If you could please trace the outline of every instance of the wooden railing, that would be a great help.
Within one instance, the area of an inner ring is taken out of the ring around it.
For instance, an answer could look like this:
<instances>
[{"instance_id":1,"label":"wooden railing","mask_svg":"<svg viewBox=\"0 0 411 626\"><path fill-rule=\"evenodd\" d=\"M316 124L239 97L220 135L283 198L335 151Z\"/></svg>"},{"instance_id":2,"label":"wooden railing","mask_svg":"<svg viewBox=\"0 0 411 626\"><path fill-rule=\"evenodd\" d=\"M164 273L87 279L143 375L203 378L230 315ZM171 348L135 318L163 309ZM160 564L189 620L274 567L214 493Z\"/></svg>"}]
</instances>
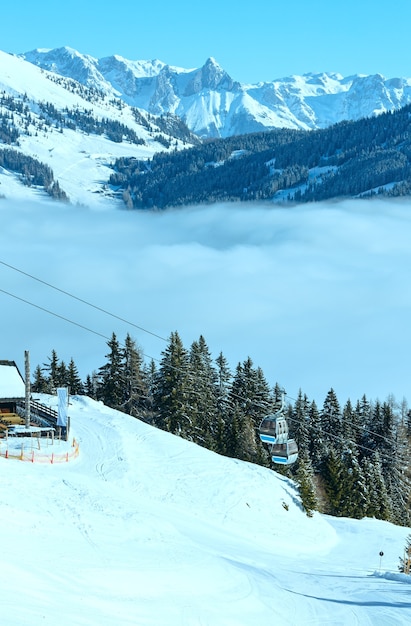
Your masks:
<instances>
[{"instance_id":1,"label":"wooden railing","mask_svg":"<svg viewBox=\"0 0 411 626\"><path fill-rule=\"evenodd\" d=\"M58 412L50 407L46 406L35 400L30 400L30 413L33 418L37 417L42 419L46 421L49 425L53 426L57 425ZM23 403L18 407L25 412L25 404Z\"/></svg>"}]
</instances>

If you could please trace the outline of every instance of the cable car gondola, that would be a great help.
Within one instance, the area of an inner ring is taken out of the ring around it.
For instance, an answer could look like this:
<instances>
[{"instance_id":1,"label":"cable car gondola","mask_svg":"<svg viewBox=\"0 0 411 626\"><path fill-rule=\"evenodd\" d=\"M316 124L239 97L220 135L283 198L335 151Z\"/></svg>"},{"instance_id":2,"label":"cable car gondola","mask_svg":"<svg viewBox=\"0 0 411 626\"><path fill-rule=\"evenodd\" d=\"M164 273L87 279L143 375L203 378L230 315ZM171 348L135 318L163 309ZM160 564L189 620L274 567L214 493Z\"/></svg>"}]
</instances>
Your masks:
<instances>
[{"instance_id":1,"label":"cable car gondola","mask_svg":"<svg viewBox=\"0 0 411 626\"><path fill-rule=\"evenodd\" d=\"M270 451L273 463L285 465L290 465L296 461L298 457L298 449L296 440L289 438L288 425L283 413L284 409L284 401L285 393L283 390L282 395L282 400L280 409L275 413L266 416L262 421L259 428L259 432L260 440L270 446Z\"/></svg>"}]
</instances>

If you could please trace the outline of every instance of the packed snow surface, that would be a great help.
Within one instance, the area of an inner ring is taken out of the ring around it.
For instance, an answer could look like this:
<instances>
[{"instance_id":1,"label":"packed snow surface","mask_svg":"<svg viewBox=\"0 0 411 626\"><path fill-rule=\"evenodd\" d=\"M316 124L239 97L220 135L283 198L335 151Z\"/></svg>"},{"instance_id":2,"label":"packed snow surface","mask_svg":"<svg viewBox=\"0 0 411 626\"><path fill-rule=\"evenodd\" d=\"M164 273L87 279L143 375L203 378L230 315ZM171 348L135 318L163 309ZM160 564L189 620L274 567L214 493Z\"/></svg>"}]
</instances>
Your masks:
<instances>
[{"instance_id":1,"label":"packed snow surface","mask_svg":"<svg viewBox=\"0 0 411 626\"><path fill-rule=\"evenodd\" d=\"M24 462L4 457L5 441L1 443L2 504L0 514L2 533L2 623L8 626L51 624L85 626L254 626L263 624L389 625L407 624L411 618L410 577L398 573L397 566L410 529L397 527L383 521L336 519L315 513L311 519L301 510L297 490L291 481L273 471L215 454L84 397L71 398L71 437L75 435L80 447L79 457L66 463ZM56 407L58 398L42 395L41 400ZM55 441L56 451L62 451L67 443Z\"/></svg>"}]
</instances>

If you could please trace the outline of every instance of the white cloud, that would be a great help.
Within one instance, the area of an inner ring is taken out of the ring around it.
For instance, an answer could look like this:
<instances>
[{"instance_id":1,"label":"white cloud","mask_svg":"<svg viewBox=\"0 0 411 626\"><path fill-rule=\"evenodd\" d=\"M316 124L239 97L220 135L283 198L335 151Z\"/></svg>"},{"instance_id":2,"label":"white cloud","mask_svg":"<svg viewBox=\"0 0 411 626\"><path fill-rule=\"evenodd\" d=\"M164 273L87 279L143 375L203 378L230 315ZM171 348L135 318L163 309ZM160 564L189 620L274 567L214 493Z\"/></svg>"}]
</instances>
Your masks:
<instances>
[{"instance_id":1,"label":"white cloud","mask_svg":"<svg viewBox=\"0 0 411 626\"><path fill-rule=\"evenodd\" d=\"M300 389L321 404L331 385L343 403L349 396L354 401L365 393L368 397L384 399L391 392L399 399L408 395L408 357L411 341L408 326L411 304L408 280L411 263L409 210L406 203L349 202L288 208L231 204L158 212L99 211L65 206L11 203L4 200L0 203L0 259L166 339L177 329L187 349L202 333L216 358L221 350L233 368L250 355L255 365L261 366L270 384L279 381L294 398ZM26 349L30 350L32 366L45 361L53 348L67 362L72 355L83 376L102 365L107 348L104 339L0 293L3 325L1 356L21 362ZM114 330L121 341L129 331L149 356L159 359L167 343L74 300L0 264L1 288L109 337Z\"/></svg>"}]
</instances>

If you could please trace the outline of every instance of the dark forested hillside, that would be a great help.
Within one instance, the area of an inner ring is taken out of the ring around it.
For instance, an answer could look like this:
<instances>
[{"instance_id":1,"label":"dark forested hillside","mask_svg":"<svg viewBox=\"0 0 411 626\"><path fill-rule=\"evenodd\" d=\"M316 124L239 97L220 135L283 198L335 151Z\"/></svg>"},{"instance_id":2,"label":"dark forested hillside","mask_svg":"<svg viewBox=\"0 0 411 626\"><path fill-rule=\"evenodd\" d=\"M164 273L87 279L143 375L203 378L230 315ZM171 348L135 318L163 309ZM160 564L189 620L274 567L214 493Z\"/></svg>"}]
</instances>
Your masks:
<instances>
[{"instance_id":1,"label":"dark forested hillside","mask_svg":"<svg viewBox=\"0 0 411 626\"><path fill-rule=\"evenodd\" d=\"M129 206L136 208L159 208L220 201L272 200L295 202L319 201L333 198L380 194L396 196L411 194L411 105L398 111L368 118L355 122L343 122L323 130L311 131L292 131L284 129L211 141L199 146L170 154L156 154L151 160L121 159L115 163L115 172L109 180L112 185L122 190Z\"/></svg>"}]
</instances>

